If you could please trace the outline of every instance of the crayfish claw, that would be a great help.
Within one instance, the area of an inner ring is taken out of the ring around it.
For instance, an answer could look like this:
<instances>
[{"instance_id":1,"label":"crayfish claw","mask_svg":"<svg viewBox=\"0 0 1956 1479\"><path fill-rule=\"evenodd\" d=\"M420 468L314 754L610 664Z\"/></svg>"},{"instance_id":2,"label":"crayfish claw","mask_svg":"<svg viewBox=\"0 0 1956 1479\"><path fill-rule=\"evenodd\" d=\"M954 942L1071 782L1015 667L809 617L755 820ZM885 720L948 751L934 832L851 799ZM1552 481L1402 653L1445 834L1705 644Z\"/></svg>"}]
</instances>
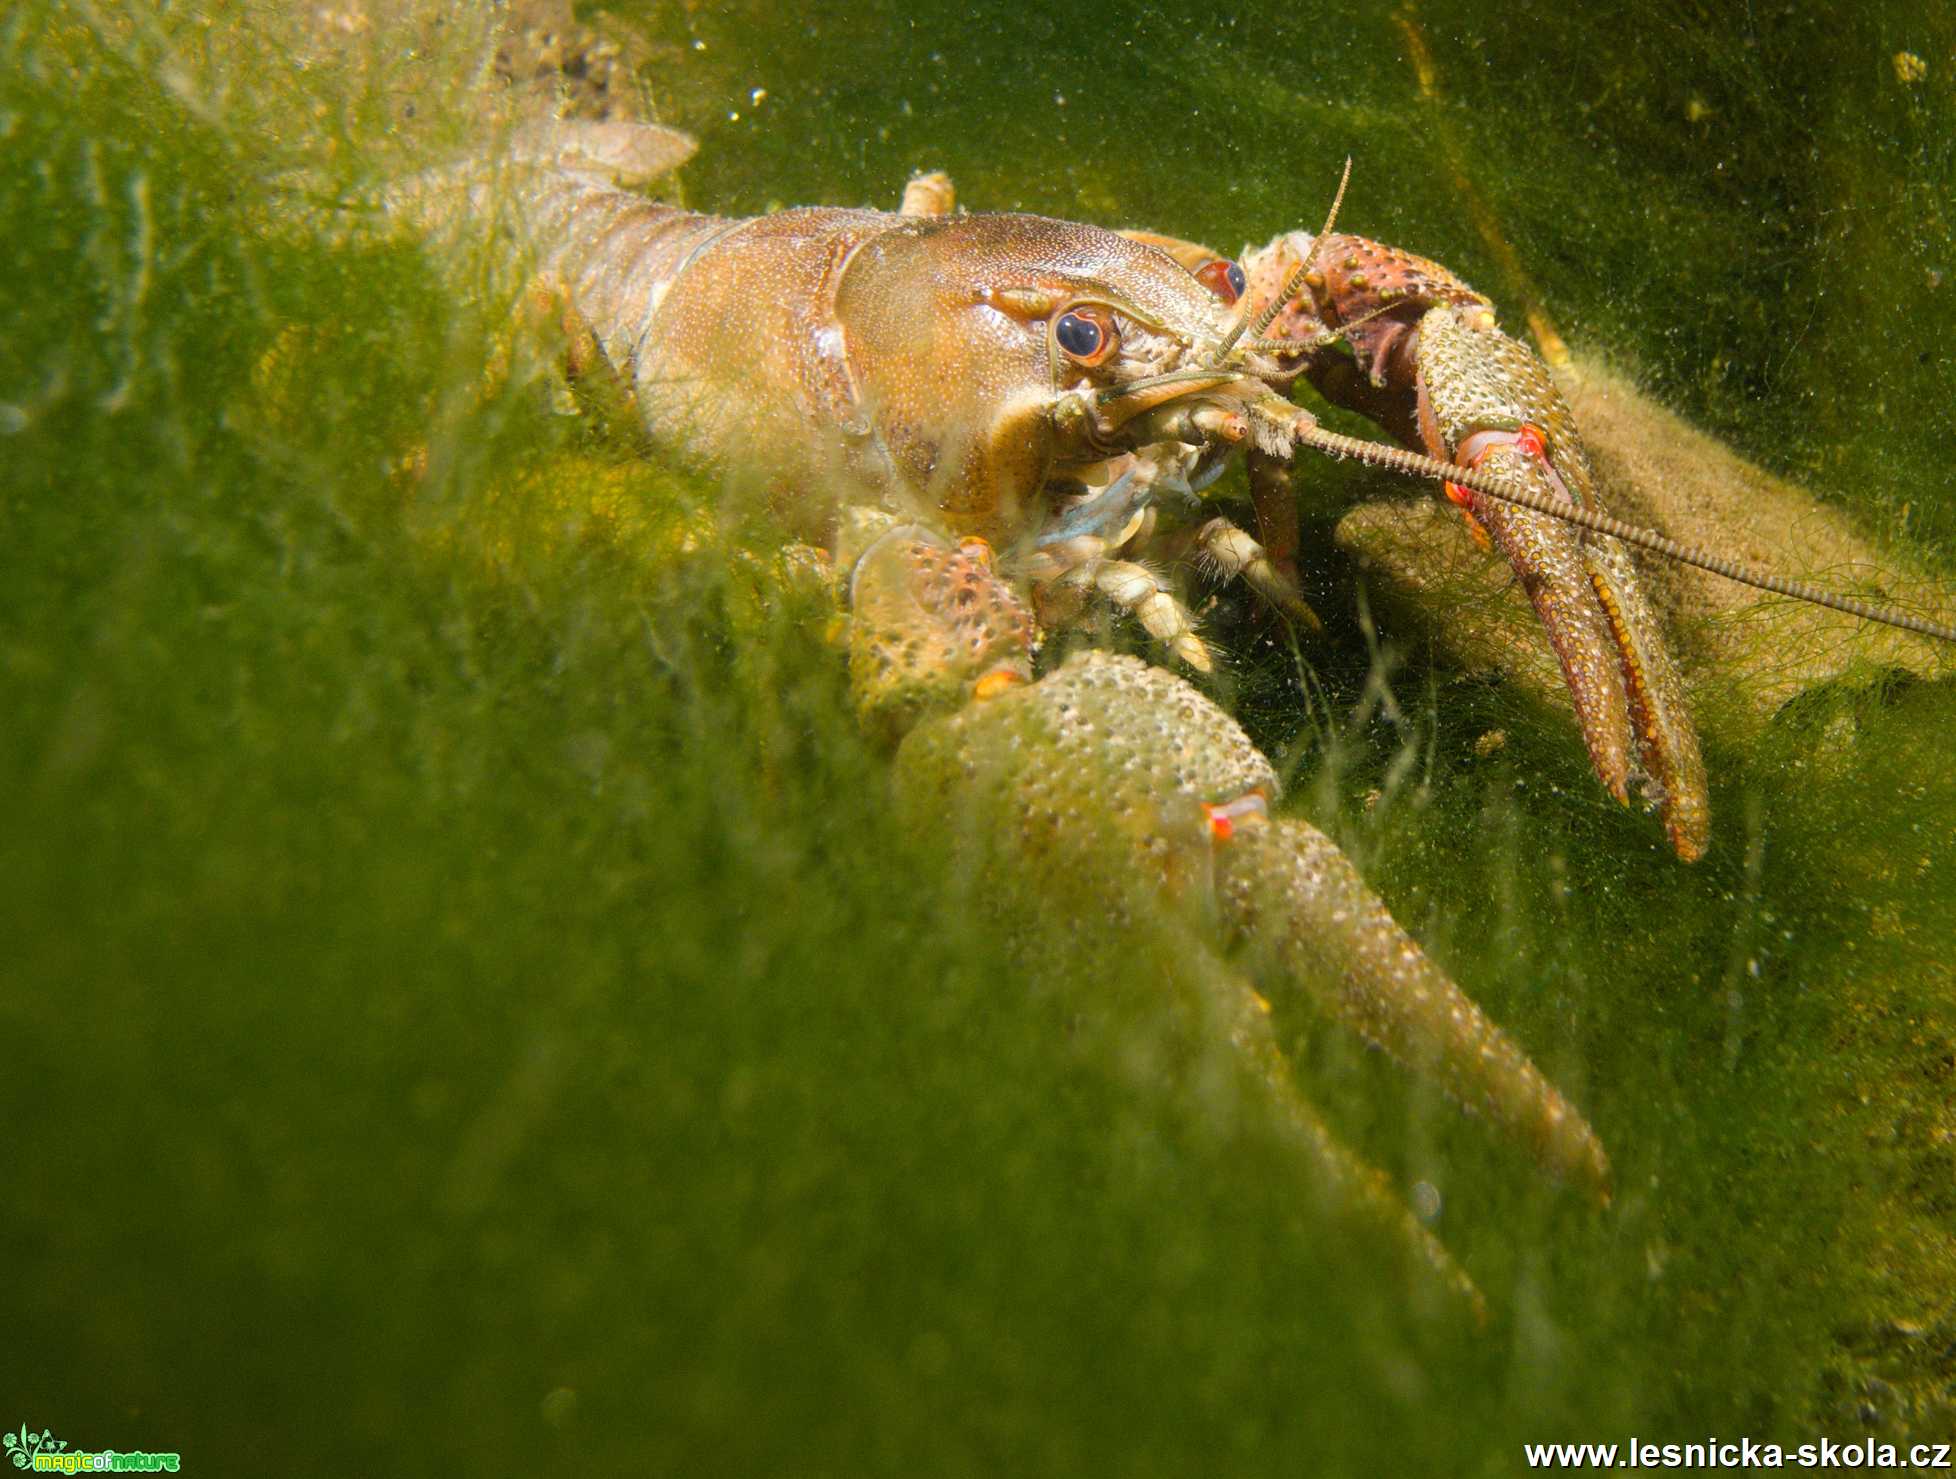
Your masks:
<instances>
[{"instance_id":1,"label":"crayfish claw","mask_svg":"<svg viewBox=\"0 0 1956 1479\"><path fill-rule=\"evenodd\" d=\"M1333 843L1305 823L1268 816L1263 800L1280 792L1276 773L1235 722L1182 679L1133 658L1086 650L1040 681L918 724L897 751L896 780L900 812L956 849L989 906L1064 912L1064 937L1075 942L1109 927L1154 973L1200 987L1211 1028L1227 1035L1269 1109L1287 1130L1318 1188L1343 1209L1375 1222L1479 1316L1485 1305L1471 1280L1374 1170L1338 1141L1303 1096L1257 991L1297 990L1528 1146L1542 1165L1601 1199L1608 1196L1608 1160L1582 1118L1397 924Z\"/></svg>"},{"instance_id":2,"label":"crayfish claw","mask_svg":"<svg viewBox=\"0 0 1956 1479\"><path fill-rule=\"evenodd\" d=\"M1544 1169L1608 1202L1611 1170L1603 1147L1586 1122L1532 1062L1428 956L1394 919L1335 843L1304 821L1282 817L1266 827L1241 829L1215 853L1216 887L1225 922L1246 945L1254 979L1268 992L1300 987L1321 1007L1404 1065L1437 1081L1453 1100L1528 1147Z\"/></svg>"},{"instance_id":3,"label":"crayfish claw","mask_svg":"<svg viewBox=\"0 0 1956 1479\"><path fill-rule=\"evenodd\" d=\"M1572 527L1551 517L1469 493L1463 511L1483 530L1514 569L1555 651L1595 774L1619 803L1628 804L1633 742L1630 715L1615 634L1598 604L1579 536ZM1499 449L1485 454L1478 466L1520 482L1537 482L1531 462Z\"/></svg>"},{"instance_id":4,"label":"crayfish claw","mask_svg":"<svg viewBox=\"0 0 1956 1479\"><path fill-rule=\"evenodd\" d=\"M1228 1031L1256 1067L1285 1117L1317 1146L1315 1158L1360 1192L1378 1178L1336 1146L1298 1097L1294 1074L1277 1051L1253 984L1269 994L1301 993L1528 1148L1546 1169L1607 1201L1609 1161L1589 1126L1523 1053L1419 948L1330 840L1304 822L1269 814L1282 786L1273 768L1234 720L1185 681L1133 658L1086 650L1036 682L1012 684L983 701L921 719L897 750L897 794L902 812L963 850L985 897L1080 909L1118 922L1123 935L1156 925L1189 931L1169 955L1213 961L1200 975L1220 981ZM1400 1219L1428 1260L1474 1303L1473 1287L1400 1207ZM886 563L870 568L858 589L889 580L911 597L923 589ZM1225 966L1214 958L1215 944L1231 947L1242 959Z\"/></svg>"},{"instance_id":5,"label":"crayfish claw","mask_svg":"<svg viewBox=\"0 0 1956 1479\"><path fill-rule=\"evenodd\" d=\"M1644 789L1658 807L1674 852L1685 861L1696 861L1709 845L1710 825L1707 778L1696 734L1689 719L1682 684L1668 650L1658 636L1659 626L1638 585L1627 552L1615 541L1596 539L1585 551L1585 565L1617 645L1623 674L1631 729L1636 741Z\"/></svg>"},{"instance_id":6,"label":"crayfish claw","mask_svg":"<svg viewBox=\"0 0 1956 1479\"><path fill-rule=\"evenodd\" d=\"M989 550L973 540L953 547L910 526L896 526L877 538L858 558L850 578L850 673L861 719L868 729L899 736L931 712L955 708L1030 678L1033 629L1030 614L994 572Z\"/></svg>"},{"instance_id":7,"label":"crayfish claw","mask_svg":"<svg viewBox=\"0 0 1956 1479\"><path fill-rule=\"evenodd\" d=\"M1355 1210L1411 1255L1483 1326L1487 1319L1487 1302L1473 1279L1442 1243L1391 1189L1386 1177L1359 1157L1339 1139L1298 1088L1295 1066L1282 1050L1272 1023L1270 1004L1239 973L1217 958L1211 968L1212 997L1233 1048L1253 1069L1282 1123L1331 1202Z\"/></svg>"},{"instance_id":8,"label":"crayfish claw","mask_svg":"<svg viewBox=\"0 0 1956 1479\"><path fill-rule=\"evenodd\" d=\"M897 739L894 800L906 821L957 852L984 906L1040 916L1073 944L1099 934L1118 940L1186 999L1204 1003L1195 1016L1249 1072L1243 1081L1289 1138L1308 1180L1343 1209L1384 1227L1393 1243L1482 1319L1486 1305L1472 1280L1384 1182L1320 1122L1279 1047L1263 993L1298 992L1529 1148L1544 1168L1607 1201L1609 1160L1583 1118L1398 924L1336 846L1308 823L1271 814L1282 785L1272 765L1231 717L1184 680L1135 658L1085 650L1033 682L1031 615L998 572L988 547L897 524L870 543L850 573L852 672L865 718Z\"/></svg>"},{"instance_id":9,"label":"crayfish claw","mask_svg":"<svg viewBox=\"0 0 1956 1479\"><path fill-rule=\"evenodd\" d=\"M1710 838L1706 774L1682 687L1658 619L1643 595L1628 551L1615 540L1494 497L1450 487L1449 494L1485 530L1517 573L1555 649L1596 774L1613 796L1626 803L1632 781L1659 810L1674 852L1686 862L1701 856ZM1420 321L1417 354L1420 435L1434 456L1479 469L1555 502L1600 508L1595 481L1572 415L1541 361L1528 348L1463 310L1436 306Z\"/></svg>"},{"instance_id":10,"label":"crayfish claw","mask_svg":"<svg viewBox=\"0 0 1956 1479\"><path fill-rule=\"evenodd\" d=\"M1548 500L1598 508L1592 473L1572 415L1538 356L1500 330L1488 300L1435 262L1356 236L1288 234L1245 256L1249 300L1273 310L1268 350L1283 376L1306 375L1325 398L1367 416L1402 443L1445 461L1491 474ZM1698 744L1661 628L1641 592L1628 553L1613 540L1451 483L1446 489L1478 544L1498 548L1515 571L1553 645L1596 775L1618 802L1628 803L1633 785L1658 807L1675 853L1688 862L1702 854L1709 839L1709 806ZM1260 523L1275 499L1257 500Z\"/></svg>"}]
</instances>

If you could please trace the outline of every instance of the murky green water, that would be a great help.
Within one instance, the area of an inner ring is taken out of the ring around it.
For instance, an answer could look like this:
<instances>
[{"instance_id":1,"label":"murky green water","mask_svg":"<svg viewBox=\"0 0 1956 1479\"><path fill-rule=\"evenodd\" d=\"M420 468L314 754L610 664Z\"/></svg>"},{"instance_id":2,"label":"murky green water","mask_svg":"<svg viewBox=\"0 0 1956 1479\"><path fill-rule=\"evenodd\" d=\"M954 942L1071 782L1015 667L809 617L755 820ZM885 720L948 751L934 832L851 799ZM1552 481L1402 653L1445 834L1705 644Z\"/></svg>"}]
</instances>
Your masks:
<instances>
[{"instance_id":1,"label":"murky green water","mask_svg":"<svg viewBox=\"0 0 1956 1479\"><path fill-rule=\"evenodd\" d=\"M1216 1097L1213 1052L1155 1002L1156 963L1118 938L1036 964L969 908L941 856L893 827L818 606L794 600L708 532L707 497L516 375L484 393L500 325L407 247L330 245L279 224L276 183L300 166L357 177L399 154L388 127L439 128L473 51L434 27L357 74L275 60L276 13L25 4L0 23L0 796L0 1020L7 1032L0 1228L9 1425L46 1426L78 1448L177 1448L198 1472L612 1467L671 1472L1515 1472L1524 1439L1949 1438L1956 1423L1956 688L1866 674L1800 701L1755 741L1712 745L1717 848L1687 869L1591 782L1567 725L1387 629L1379 658L1355 616L1370 595L1334 557L1312 591L1334 632L1311 648L1246 647L1239 710L1410 926L1584 1108L1618 1163L1617 1204L1598 1214L1332 1027L1284 1022L1314 1102L1399 1187L1438 1191L1436 1229L1488 1294L1488 1329L1455 1319L1335 1210L1313 1205L1255 1102ZM969 204L1150 226L1227 245L1318 220L1345 153L1358 159L1345 224L1440 257L1498 296L1523 292L1471 223L1449 159L1473 177L1563 333L1632 366L1665 402L1859 514L1931 568L1956 569L1956 237L1956 21L1889 9L1640 8L1618 19L1462 2L1405 12L854 5L790 24L763 7L618 7L643 33L661 106L703 141L687 198L729 212L811 201L888 203L913 167L949 168ZM1319 531L1369 480L1329 471L1314 485ZM1435 56L1435 91L1421 94L1406 24ZM1399 718L1364 702L1383 672Z\"/></svg>"}]
</instances>

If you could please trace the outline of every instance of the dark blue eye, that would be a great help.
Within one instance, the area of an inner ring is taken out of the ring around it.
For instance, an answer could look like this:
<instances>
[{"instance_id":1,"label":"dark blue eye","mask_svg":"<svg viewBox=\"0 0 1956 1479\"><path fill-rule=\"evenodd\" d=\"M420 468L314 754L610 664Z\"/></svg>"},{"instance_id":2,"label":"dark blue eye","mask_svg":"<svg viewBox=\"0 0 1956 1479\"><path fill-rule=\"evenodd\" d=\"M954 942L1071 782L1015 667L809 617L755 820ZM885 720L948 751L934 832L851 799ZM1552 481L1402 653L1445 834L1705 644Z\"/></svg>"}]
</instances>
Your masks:
<instances>
[{"instance_id":1,"label":"dark blue eye","mask_svg":"<svg viewBox=\"0 0 1956 1479\"><path fill-rule=\"evenodd\" d=\"M1110 310L1094 305L1080 305L1062 314L1053 324L1054 340L1063 353L1078 363L1091 367L1104 362L1119 347L1119 338Z\"/></svg>"},{"instance_id":2,"label":"dark blue eye","mask_svg":"<svg viewBox=\"0 0 1956 1479\"><path fill-rule=\"evenodd\" d=\"M1101 325L1082 315L1070 312L1061 316L1055 326L1055 338L1062 350L1075 359L1091 359L1100 351L1105 336Z\"/></svg>"}]
</instances>

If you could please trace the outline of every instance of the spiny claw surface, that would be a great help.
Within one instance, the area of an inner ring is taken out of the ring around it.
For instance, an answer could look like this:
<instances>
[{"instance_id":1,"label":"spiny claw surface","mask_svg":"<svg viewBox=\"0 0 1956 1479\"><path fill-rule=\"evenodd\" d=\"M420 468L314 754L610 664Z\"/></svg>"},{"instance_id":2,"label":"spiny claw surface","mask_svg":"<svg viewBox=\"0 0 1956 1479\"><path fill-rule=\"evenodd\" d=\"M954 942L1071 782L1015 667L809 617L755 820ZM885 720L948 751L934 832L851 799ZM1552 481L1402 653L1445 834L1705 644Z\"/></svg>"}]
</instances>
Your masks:
<instances>
[{"instance_id":1,"label":"spiny claw surface","mask_svg":"<svg viewBox=\"0 0 1956 1479\"><path fill-rule=\"evenodd\" d=\"M1268 302L1295 281L1303 287L1271 319L1271 348L1288 370L1307 375L1326 398L1366 415L1407 445L1440 459L1494 474L1548 498L1599 507L1594 481L1573 417L1538 357L1498 328L1489 301L1438 264L1360 237L1334 233L1319 241L1294 231L1245 256L1249 299ZM1447 489L1479 541L1497 546L1519 575L1557 654L1594 769L1607 789L1625 803L1634 784L1658 807L1675 853L1688 861L1702 855L1710 836L1705 773L1679 679L1627 552L1613 540L1452 484Z\"/></svg>"},{"instance_id":2,"label":"spiny claw surface","mask_svg":"<svg viewBox=\"0 0 1956 1479\"><path fill-rule=\"evenodd\" d=\"M1607 1200L1611 1176L1605 1151L1589 1126L1519 1048L1438 968L1394 919L1333 842L1304 821L1283 818L1245 830L1217 855L1217 887L1229 926L1247 942L1260 982L1302 984L1329 1011L1403 1064L1436 1079L1448 1095L1529 1147L1545 1169Z\"/></svg>"},{"instance_id":3,"label":"spiny claw surface","mask_svg":"<svg viewBox=\"0 0 1956 1479\"><path fill-rule=\"evenodd\" d=\"M1178 917L1214 938L1192 948L1212 964L1229 1030L1331 1183L1378 1202L1377 1180L1322 1130L1261 1020L1257 993L1302 995L1528 1147L1546 1169L1607 1200L1608 1158L1580 1114L1400 927L1333 842L1304 821L1267 814L1281 787L1272 766L1230 716L1177 676L1133 658L1085 650L1039 681L988 688L970 682L980 668L996 671L1026 630L1015 600L993 571L966 555L898 532L864 556L855 578L857 681L886 696L902 687L901 655L914 651L937 655L925 703L898 702L887 711L915 721L897 750L897 797L906 815L967 853L993 896L1072 900L1109 918ZM1394 1198L1390 1215L1402 1238L1477 1305L1470 1281Z\"/></svg>"},{"instance_id":4,"label":"spiny claw surface","mask_svg":"<svg viewBox=\"0 0 1956 1479\"><path fill-rule=\"evenodd\" d=\"M1597 775L1620 801L1634 780L1659 809L1673 848L1686 861L1700 857L1709 841L1709 808L1704 767L1676 669L1626 550L1618 543L1543 514L1463 490L1462 503L1516 569L1557 653ZM1535 354L1480 318L1439 306L1420 321L1417 353L1420 434L1432 455L1485 470L1556 499L1599 508L1592 472L1568 408Z\"/></svg>"}]
</instances>

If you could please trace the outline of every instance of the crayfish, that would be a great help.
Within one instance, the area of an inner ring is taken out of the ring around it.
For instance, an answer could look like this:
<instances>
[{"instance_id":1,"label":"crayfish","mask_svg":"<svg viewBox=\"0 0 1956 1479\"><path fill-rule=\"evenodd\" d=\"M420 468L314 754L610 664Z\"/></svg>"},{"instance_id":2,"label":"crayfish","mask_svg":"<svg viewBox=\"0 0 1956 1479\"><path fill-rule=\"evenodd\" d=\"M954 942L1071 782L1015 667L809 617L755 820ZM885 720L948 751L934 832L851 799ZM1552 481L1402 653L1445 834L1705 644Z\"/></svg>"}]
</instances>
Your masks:
<instances>
[{"instance_id":1,"label":"crayfish","mask_svg":"<svg viewBox=\"0 0 1956 1479\"><path fill-rule=\"evenodd\" d=\"M393 213L444 226L513 202L534 270L571 311L574 359L609 365L654 443L683 459L762 487L786 531L816 547L850 613L850 678L863 719L895 742L898 803L993 865L1085 879L1106 900L1200 897L1194 918L1214 935L1230 1030L1301 1123L1314 1124L1259 1014L1260 992L1300 986L1335 1016L1525 1144L1554 1173L1607 1200L1609 1161L1583 1117L1408 937L1328 838L1278 812L1278 776L1235 721L1187 678L1129 657L1082 651L1040 676L1038 640L1097 604L1131 613L1178 665L1200 676L1214 659L1182 601L1144 557L1154 551L1197 554L1303 623L1314 620L1295 580L1299 525L1288 487L1294 456L1308 447L1438 479L1477 533L1510 562L1554 646L1597 777L1620 802L1642 789L1680 859L1697 859L1711 840L1705 766L1665 637L1620 537L1676 550L1605 515L1575 421L1537 356L1499 328L1489 302L1436 263L1334 229L1284 235L1236 260L1179 239L1023 215L960 214L942 175L912 179L897 213L817 206L739 220L691 212L624 189L683 163L691 140L646 124L551 123L520 131L493 162L431 172L389 193ZM1298 378L1373 420L1412 451L1330 435L1288 395ZM1245 460L1258 529L1186 515L1239 452ZM1324 1161L1354 1187L1369 1184L1315 1128ZM1402 1211L1404 1231L1450 1270L1445 1253Z\"/></svg>"}]
</instances>

